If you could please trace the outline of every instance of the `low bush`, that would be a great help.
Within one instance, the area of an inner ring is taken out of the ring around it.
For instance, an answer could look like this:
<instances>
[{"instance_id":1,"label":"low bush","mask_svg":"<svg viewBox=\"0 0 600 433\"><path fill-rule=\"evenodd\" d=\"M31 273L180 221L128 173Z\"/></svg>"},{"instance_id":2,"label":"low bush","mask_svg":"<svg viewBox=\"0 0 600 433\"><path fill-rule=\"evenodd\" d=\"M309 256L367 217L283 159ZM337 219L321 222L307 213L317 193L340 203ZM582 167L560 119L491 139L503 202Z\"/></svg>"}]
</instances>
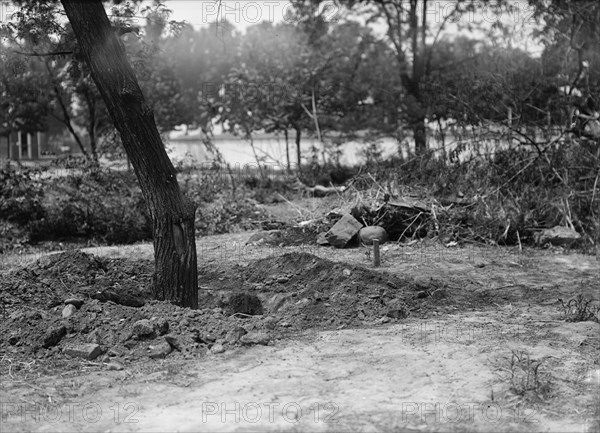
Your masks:
<instances>
[{"instance_id":1,"label":"low bush","mask_svg":"<svg viewBox=\"0 0 600 433\"><path fill-rule=\"evenodd\" d=\"M78 238L93 239L106 243L131 243L151 239L152 232L151 224L141 192L133 175L126 172L96 170L83 173L71 172L65 176L60 176L48 181L48 189L43 201L44 213L43 218L33 219L28 225L31 241L70 239Z\"/></svg>"},{"instance_id":2,"label":"low bush","mask_svg":"<svg viewBox=\"0 0 600 433\"><path fill-rule=\"evenodd\" d=\"M26 224L28 221L40 219L44 216L44 209L42 203L44 196L44 191L43 184L39 179L40 173L40 169L24 169L7 162L0 169L0 220L18 224Z\"/></svg>"},{"instance_id":3,"label":"low bush","mask_svg":"<svg viewBox=\"0 0 600 433\"><path fill-rule=\"evenodd\" d=\"M152 224L136 177L130 172L104 169L67 166L61 161L49 168L26 168L7 164L0 172L0 225L3 241L0 245L0 250L4 251L20 246L25 242L93 240L100 243L115 244L125 244L152 240ZM233 189L232 178L220 169L210 170L192 170L180 175L180 184L185 195L197 203L196 230L199 235L210 235L257 228L264 217L255 198L265 194L262 187L254 191L242 182Z\"/></svg>"}]
</instances>

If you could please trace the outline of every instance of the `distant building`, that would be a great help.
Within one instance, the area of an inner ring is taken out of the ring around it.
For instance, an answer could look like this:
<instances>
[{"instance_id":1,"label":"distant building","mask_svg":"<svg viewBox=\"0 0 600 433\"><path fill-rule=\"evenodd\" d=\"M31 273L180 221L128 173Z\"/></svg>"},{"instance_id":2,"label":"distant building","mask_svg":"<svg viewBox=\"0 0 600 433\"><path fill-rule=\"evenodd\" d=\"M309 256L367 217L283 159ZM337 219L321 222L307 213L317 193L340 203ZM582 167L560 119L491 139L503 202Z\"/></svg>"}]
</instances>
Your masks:
<instances>
[{"instance_id":1,"label":"distant building","mask_svg":"<svg viewBox=\"0 0 600 433\"><path fill-rule=\"evenodd\" d=\"M13 132L7 135L0 136L0 158L4 158L12 160L37 160L41 159L41 152L40 147L43 147L46 140L45 134L42 132L29 133L23 132Z\"/></svg>"},{"instance_id":2,"label":"distant building","mask_svg":"<svg viewBox=\"0 0 600 433\"><path fill-rule=\"evenodd\" d=\"M32 161L57 158L56 156L81 154L81 150L65 126L61 123L54 120L50 120L45 131L30 132L20 131L14 131L9 134L0 135L0 159L7 159L17 161ZM88 139L86 134L82 133L80 136L86 146L88 146Z\"/></svg>"}]
</instances>

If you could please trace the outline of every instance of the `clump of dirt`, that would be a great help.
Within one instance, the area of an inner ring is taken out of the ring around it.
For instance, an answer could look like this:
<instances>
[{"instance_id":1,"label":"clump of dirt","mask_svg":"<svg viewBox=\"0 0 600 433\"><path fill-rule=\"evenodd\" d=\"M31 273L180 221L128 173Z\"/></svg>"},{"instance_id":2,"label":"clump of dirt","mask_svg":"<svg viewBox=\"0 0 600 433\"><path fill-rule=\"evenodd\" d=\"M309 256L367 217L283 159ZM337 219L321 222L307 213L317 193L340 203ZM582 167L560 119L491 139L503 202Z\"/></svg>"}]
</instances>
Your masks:
<instances>
[{"instance_id":1,"label":"clump of dirt","mask_svg":"<svg viewBox=\"0 0 600 433\"><path fill-rule=\"evenodd\" d=\"M329 329L356 326L370 326L404 318L430 310L443 308L449 295L442 281L424 285L409 278L400 278L386 273L330 261L305 253L293 253L261 259L244 266L237 265L219 270L206 267L200 269L200 310L191 310L168 303L151 300L150 286L153 267L151 262L142 260L98 258L78 251L70 251L44 257L32 265L5 273L0 280L0 291L3 319L0 324L0 348L11 361L37 359L55 362L60 359L69 365L70 355L117 365L151 357L155 359L179 357L185 358L202 356L209 351L219 353L230 347L252 344L266 344L308 329Z\"/></svg>"},{"instance_id":2,"label":"clump of dirt","mask_svg":"<svg viewBox=\"0 0 600 433\"><path fill-rule=\"evenodd\" d=\"M152 262L145 260L134 261L119 259L101 258L86 254L78 250L74 250L45 256L32 264L4 274L0 285L3 305L8 306L14 304L27 303L38 307L45 306L50 308L63 303L64 299L78 295L86 298L108 288L117 290L121 294L147 299L150 297L150 286L153 269Z\"/></svg>"}]
</instances>

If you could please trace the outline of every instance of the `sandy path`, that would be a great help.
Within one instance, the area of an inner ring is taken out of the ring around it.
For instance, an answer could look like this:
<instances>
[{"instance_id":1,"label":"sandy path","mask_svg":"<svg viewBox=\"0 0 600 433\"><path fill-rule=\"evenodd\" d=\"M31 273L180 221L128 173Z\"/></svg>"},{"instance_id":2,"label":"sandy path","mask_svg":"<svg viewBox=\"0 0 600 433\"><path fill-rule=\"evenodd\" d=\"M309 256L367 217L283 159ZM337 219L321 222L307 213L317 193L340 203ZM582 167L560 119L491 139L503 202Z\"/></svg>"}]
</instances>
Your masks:
<instances>
[{"instance_id":1,"label":"sandy path","mask_svg":"<svg viewBox=\"0 0 600 433\"><path fill-rule=\"evenodd\" d=\"M598 427L598 396L600 392L599 347L600 325L592 322L564 323L555 304L557 291L571 297L578 289L575 283L580 280L596 281L600 266L595 257L536 252L516 260L514 255L457 251L455 256L432 260L423 259L422 251L390 248L384 252L384 269L423 278L458 278L487 290L506 291L548 290L548 301L540 304L524 300L478 311L462 312L370 328L315 332L278 342L273 346L253 346L184 363L150 362L129 365L122 371L97 370L97 364L79 376L5 377L0 392L0 431L155 431L293 431L525 431L586 432ZM527 349L531 357L543 361L540 379L552 389L542 400L520 398L509 392L512 352ZM240 255L223 254L224 249L243 245L248 233L200 239L198 245L203 262L224 265L294 249L242 249ZM152 258L152 245L94 248L83 251L101 255ZM318 255L365 266L365 259L360 250L319 249ZM420 260L408 260L409 255L421 254ZM23 257L25 263L35 257Z\"/></svg>"}]
</instances>

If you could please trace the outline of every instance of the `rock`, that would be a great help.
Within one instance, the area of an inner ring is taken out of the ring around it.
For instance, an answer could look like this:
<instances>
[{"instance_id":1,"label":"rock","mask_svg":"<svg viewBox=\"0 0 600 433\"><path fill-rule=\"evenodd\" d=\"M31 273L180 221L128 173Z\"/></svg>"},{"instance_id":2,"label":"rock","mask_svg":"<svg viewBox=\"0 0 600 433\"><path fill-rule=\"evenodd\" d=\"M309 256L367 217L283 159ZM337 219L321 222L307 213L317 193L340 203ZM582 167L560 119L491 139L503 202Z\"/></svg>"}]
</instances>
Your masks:
<instances>
[{"instance_id":1,"label":"rock","mask_svg":"<svg viewBox=\"0 0 600 433\"><path fill-rule=\"evenodd\" d=\"M95 329L87 335L86 339L88 343L97 344L101 344L101 337L99 331L96 329Z\"/></svg>"},{"instance_id":2,"label":"rock","mask_svg":"<svg viewBox=\"0 0 600 433\"><path fill-rule=\"evenodd\" d=\"M99 291L90 295L91 298L103 302L111 301L117 304L127 306L138 308L143 307L146 303L142 300L129 295L125 294L118 293L112 290L105 290L103 291Z\"/></svg>"},{"instance_id":3,"label":"rock","mask_svg":"<svg viewBox=\"0 0 600 433\"><path fill-rule=\"evenodd\" d=\"M367 245L372 245L374 239L378 239L380 244L384 244L388 239L388 235L386 230L382 227L378 226L367 226L360 229L359 234L359 238L362 244Z\"/></svg>"},{"instance_id":4,"label":"rock","mask_svg":"<svg viewBox=\"0 0 600 433\"><path fill-rule=\"evenodd\" d=\"M269 329L275 329L275 328L277 324L277 320L275 317L271 316L266 316L268 317L264 318L263 323L264 328Z\"/></svg>"},{"instance_id":5,"label":"rock","mask_svg":"<svg viewBox=\"0 0 600 433\"><path fill-rule=\"evenodd\" d=\"M417 299L422 299L427 297L428 296L428 292L424 290L420 291L415 295L416 300Z\"/></svg>"},{"instance_id":6,"label":"rock","mask_svg":"<svg viewBox=\"0 0 600 433\"><path fill-rule=\"evenodd\" d=\"M128 340L123 343L123 345L128 349L133 349L137 344L138 343L134 340Z\"/></svg>"},{"instance_id":7,"label":"rock","mask_svg":"<svg viewBox=\"0 0 600 433\"><path fill-rule=\"evenodd\" d=\"M237 343L243 335L247 334L247 331L243 328L238 326L231 330L227 333L226 338L227 343L231 344L232 345Z\"/></svg>"},{"instance_id":8,"label":"rock","mask_svg":"<svg viewBox=\"0 0 600 433\"><path fill-rule=\"evenodd\" d=\"M67 330L65 325L61 325L56 327L50 328L46 333L43 339L42 347L49 348L57 345L63 337L67 334Z\"/></svg>"},{"instance_id":9,"label":"rock","mask_svg":"<svg viewBox=\"0 0 600 433\"><path fill-rule=\"evenodd\" d=\"M18 335L12 334L8 339L8 343L11 345L16 345L20 338Z\"/></svg>"},{"instance_id":10,"label":"rock","mask_svg":"<svg viewBox=\"0 0 600 433\"><path fill-rule=\"evenodd\" d=\"M123 354L123 352L116 347L112 347L107 351L107 355L110 357L115 357L122 356Z\"/></svg>"},{"instance_id":11,"label":"rock","mask_svg":"<svg viewBox=\"0 0 600 433\"><path fill-rule=\"evenodd\" d=\"M360 230L362 228L362 224L349 214L344 214L340 220L326 233L325 238L331 245L337 248L344 248L350 241Z\"/></svg>"},{"instance_id":12,"label":"rock","mask_svg":"<svg viewBox=\"0 0 600 433\"><path fill-rule=\"evenodd\" d=\"M170 335L165 335L164 339L168 342L173 349L181 352L182 350L181 345L179 341L175 335L169 334Z\"/></svg>"},{"instance_id":13,"label":"rock","mask_svg":"<svg viewBox=\"0 0 600 433\"><path fill-rule=\"evenodd\" d=\"M209 333L200 333L194 337L194 339L197 343L210 344L215 343L217 338L213 335Z\"/></svg>"},{"instance_id":14,"label":"rock","mask_svg":"<svg viewBox=\"0 0 600 433\"><path fill-rule=\"evenodd\" d=\"M262 303L259 298L255 295L244 292L239 292L231 295L224 306L227 314L231 315L236 313L240 313L248 315L263 315L263 308Z\"/></svg>"},{"instance_id":15,"label":"rock","mask_svg":"<svg viewBox=\"0 0 600 433\"><path fill-rule=\"evenodd\" d=\"M62 317L64 318L68 318L72 316L77 310L77 307L71 304L69 304L65 306L62 311Z\"/></svg>"},{"instance_id":16,"label":"rock","mask_svg":"<svg viewBox=\"0 0 600 433\"><path fill-rule=\"evenodd\" d=\"M160 336L167 334L169 331L169 325L168 321L164 318L159 318L154 322L153 327L156 333Z\"/></svg>"},{"instance_id":17,"label":"rock","mask_svg":"<svg viewBox=\"0 0 600 433\"><path fill-rule=\"evenodd\" d=\"M550 229L545 229L540 232L535 234L534 239L535 237L536 244L540 245L544 245L548 243L557 246L568 246L581 238L579 233L566 227L560 226L556 226Z\"/></svg>"},{"instance_id":18,"label":"rock","mask_svg":"<svg viewBox=\"0 0 600 433\"><path fill-rule=\"evenodd\" d=\"M405 304L402 300L398 299L392 299L387 305L386 316L396 319L403 319L408 317L409 313L407 308Z\"/></svg>"},{"instance_id":19,"label":"rock","mask_svg":"<svg viewBox=\"0 0 600 433\"><path fill-rule=\"evenodd\" d=\"M278 283L283 284L287 283L290 279L290 278L286 276L281 276L283 277L279 277L277 280Z\"/></svg>"},{"instance_id":20,"label":"rock","mask_svg":"<svg viewBox=\"0 0 600 433\"><path fill-rule=\"evenodd\" d=\"M156 345L149 347L150 351L149 357L153 359L163 359L172 352L172 348L168 341L164 340Z\"/></svg>"},{"instance_id":21,"label":"rock","mask_svg":"<svg viewBox=\"0 0 600 433\"><path fill-rule=\"evenodd\" d=\"M224 347L221 343L217 343L212 346L210 350L212 353L217 354L225 352L225 348Z\"/></svg>"},{"instance_id":22,"label":"rock","mask_svg":"<svg viewBox=\"0 0 600 433\"><path fill-rule=\"evenodd\" d=\"M147 319L142 319L135 322L133 326L133 334L139 338L152 338L155 334L154 327L151 321Z\"/></svg>"},{"instance_id":23,"label":"rock","mask_svg":"<svg viewBox=\"0 0 600 433\"><path fill-rule=\"evenodd\" d=\"M107 365L107 369L109 370L116 371L120 371L124 369L124 366L120 363L116 361L110 361Z\"/></svg>"},{"instance_id":24,"label":"rock","mask_svg":"<svg viewBox=\"0 0 600 433\"><path fill-rule=\"evenodd\" d=\"M64 301L65 306L66 305L72 305L76 307L78 310L83 305L84 301L80 299L76 298L69 298Z\"/></svg>"},{"instance_id":25,"label":"rock","mask_svg":"<svg viewBox=\"0 0 600 433\"><path fill-rule=\"evenodd\" d=\"M81 358L89 360L93 360L102 354L102 350L99 344L83 344L71 346L68 346L62 351L66 354L72 357Z\"/></svg>"},{"instance_id":26,"label":"rock","mask_svg":"<svg viewBox=\"0 0 600 433\"><path fill-rule=\"evenodd\" d=\"M351 270L347 269L344 269L342 272L343 275L347 277L351 276L352 273Z\"/></svg>"},{"instance_id":27,"label":"rock","mask_svg":"<svg viewBox=\"0 0 600 433\"><path fill-rule=\"evenodd\" d=\"M327 233L325 232L318 234L316 241L317 244L322 246L329 245L329 243L326 237Z\"/></svg>"},{"instance_id":28,"label":"rock","mask_svg":"<svg viewBox=\"0 0 600 433\"><path fill-rule=\"evenodd\" d=\"M442 299L447 297L447 291L444 289L438 289L431 293L432 298L437 299Z\"/></svg>"},{"instance_id":29,"label":"rock","mask_svg":"<svg viewBox=\"0 0 600 433\"><path fill-rule=\"evenodd\" d=\"M241 343L249 345L253 344L268 345L270 341L269 333L258 331L253 331L244 335L239 339Z\"/></svg>"},{"instance_id":30,"label":"rock","mask_svg":"<svg viewBox=\"0 0 600 433\"><path fill-rule=\"evenodd\" d=\"M283 236L281 230L268 230L266 231L262 231L252 235L246 243L246 245L279 245L282 241Z\"/></svg>"}]
</instances>

